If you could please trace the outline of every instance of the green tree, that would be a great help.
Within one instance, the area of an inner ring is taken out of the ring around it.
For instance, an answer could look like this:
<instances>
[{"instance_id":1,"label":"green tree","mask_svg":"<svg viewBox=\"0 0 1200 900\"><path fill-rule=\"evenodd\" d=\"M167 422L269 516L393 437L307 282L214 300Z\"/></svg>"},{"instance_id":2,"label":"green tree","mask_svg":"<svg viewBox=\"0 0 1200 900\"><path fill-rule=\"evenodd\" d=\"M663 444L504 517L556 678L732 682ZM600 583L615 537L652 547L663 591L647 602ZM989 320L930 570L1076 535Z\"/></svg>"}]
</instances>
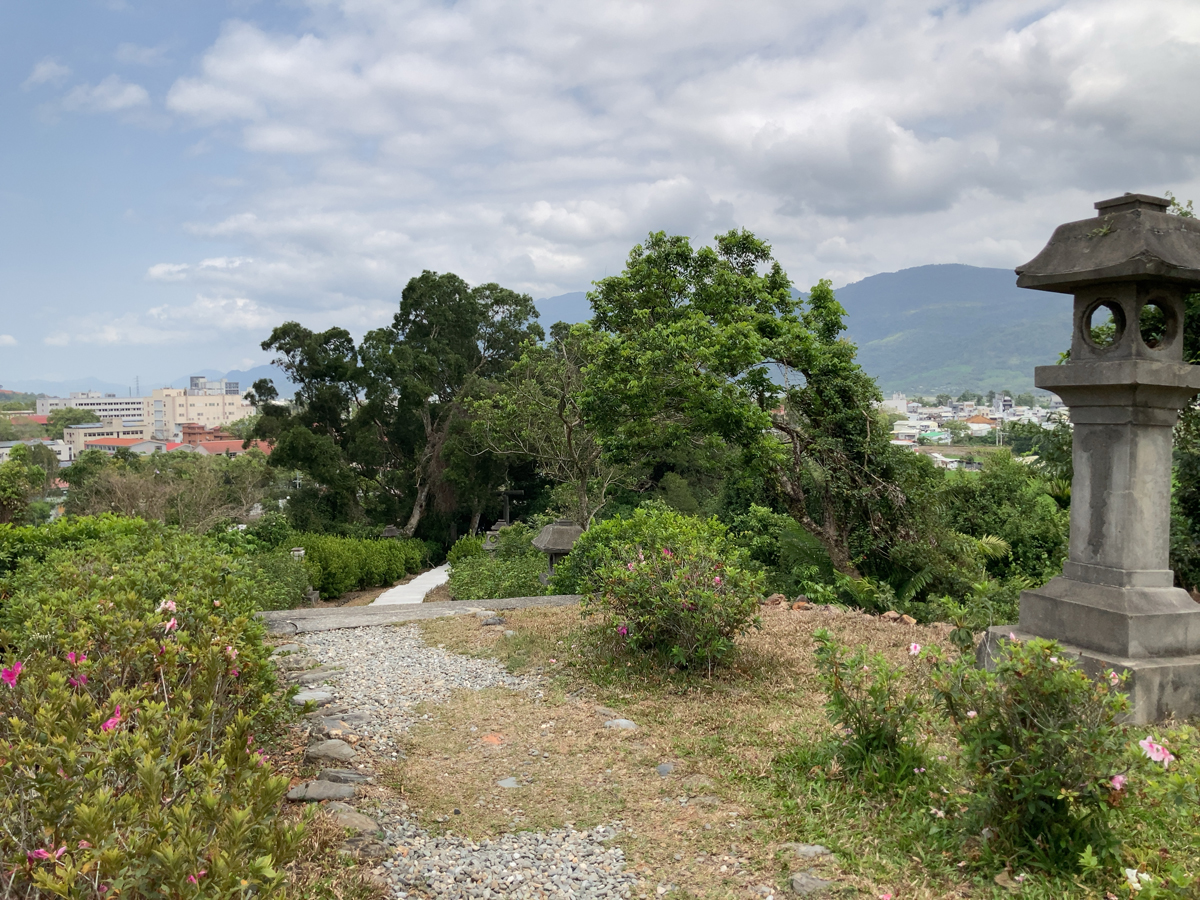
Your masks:
<instances>
[{"instance_id":1,"label":"green tree","mask_svg":"<svg viewBox=\"0 0 1200 900\"><path fill-rule=\"evenodd\" d=\"M790 282L766 244L747 231L732 231L716 238L716 247L694 251L686 238L655 233L631 252L624 272L601 280L591 295L599 337L595 360L588 369L582 409L606 448L621 462L640 454L723 441L744 449L746 464L768 472L792 517L820 540L837 569L853 575L862 556L880 550L904 523L905 494L897 482L897 460L885 422L874 409L882 398L874 381L856 364L854 346L841 337L844 312L827 280L815 285L806 302L792 297Z\"/></svg>"},{"instance_id":2,"label":"green tree","mask_svg":"<svg viewBox=\"0 0 1200 900\"><path fill-rule=\"evenodd\" d=\"M0 464L0 525L21 520L27 510L30 501L42 486L46 477L46 472L33 463L29 448L21 443L10 448L8 460Z\"/></svg>"},{"instance_id":3,"label":"green tree","mask_svg":"<svg viewBox=\"0 0 1200 900\"><path fill-rule=\"evenodd\" d=\"M947 393L941 393L936 396L936 404L939 406L948 406L952 399L951 395Z\"/></svg>"},{"instance_id":4,"label":"green tree","mask_svg":"<svg viewBox=\"0 0 1200 900\"><path fill-rule=\"evenodd\" d=\"M96 414L92 411L70 407L51 410L47 417L47 426L49 437L55 440L63 440L65 427L94 422L98 421Z\"/></svg>"},{"instance_id":5,"label":"green tree","mask_svg":"<svg viewBox=\"0 0 1200 900\"><path fill-rule=\"evenodd\" d=\"M612 487L621 481L628 469L610 461L586 421L581 406L584 387L584 370L598 338L588 325L568 327L561 324L552 329L552 338L546 346L528 345L521 357L505 375L490 386L486 396L472 404L473 434L481 446L499 456L532 459L539 474L563 486L572 499L566 504L571 517L586 529L608 502Z\"/></svg>"},{"instance_id":6,"label":"green tree","mask_svg":"<svg viewBox=\"0 0 1200 900\"><path fill-rule=\"evenodd\" d=\"M543 338L531 298L491 283L472 288L457 275L426 272L410 280L402 292L399 309L390 326L369 332L358 346L343 328L314 333L291 321L275 329L262 347L280 354L275 361L298 387L293 404L279 404L270 381L257 381L252 390L260 415L253 434L276 441L271 464L300 470L316 481L329 516L346 521L367 512L375 520L407 519L401 531L413 536L433 497L441 497L446 505L453 504L453 484L446 478L446 450L464 416L469 398L479 381L499 376L519 355L523 344Z\"/></svg>"}]
</instances>

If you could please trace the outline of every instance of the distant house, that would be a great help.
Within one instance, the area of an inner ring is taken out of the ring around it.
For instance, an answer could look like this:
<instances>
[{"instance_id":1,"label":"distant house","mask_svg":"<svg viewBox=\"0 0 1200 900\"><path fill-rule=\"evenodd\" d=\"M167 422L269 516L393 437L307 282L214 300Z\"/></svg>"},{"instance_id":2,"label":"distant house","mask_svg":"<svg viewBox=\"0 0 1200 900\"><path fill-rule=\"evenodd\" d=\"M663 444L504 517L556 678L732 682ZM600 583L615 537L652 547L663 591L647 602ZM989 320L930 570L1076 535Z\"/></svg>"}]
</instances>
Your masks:
<instances>
[{"instance_id":1,"label":"distant house","mask_svg":"<svg viewBox=\"0 0 1200 900\"><path fill-rule=\"evenodd\" d=\"M14 446L21 445L32 447L39 444L51 450L58 459L60 468L66 466L73 459L72 450L69 444L61 440L36 439L0 442L0 463L7 461Z\"/></svg>"},{"instance_id":2,"label":"distant house","mask_svg":"<svg viewBox=\"0 0 1200 900\"><path fill-rule=\"evenodd\" d=\"M124 438L101 438L85 442L85 449L92 450L99 450L111 455L122 449L127 450L138 455L150 455L156 452L165 452L168 442L154 439Z\"/></svg>"},{"instance_id":3,"label":"distant house","mask_svg":"<svg viewBox=\"0 0 1200 900\"><path fill-rule=\"evenodd\" d=\"M222 455L230 457L242 456L249 449L256 449L266 455L270 454L273 446L269 443L256 440L251 442L250 448L243 448L243 441L239 439L227 440L203 441L195 445L196 449L209 455Z\"/></svg>"},{"instance_id":4,"label":"distant house","mask_svg":"<svg viewBox=\"0 0 1200 900\"><path fill-rule=\"evenodd\" d=\"M898 421L892 425L892 436L893 440L909 441L915 442L922 431L919 423L911 421Z\"/></svg>"},{"instance_id":5,"label":"distant house","mask_svg":"<svg viewBox=\"0 0 1200 900\"><path fill-rule=\"evenodd\" d=\"M946 469L958 469L962 461L958 459L948 458L936 452L929 455L935 467Z\"/></svg>"}]
</instances>

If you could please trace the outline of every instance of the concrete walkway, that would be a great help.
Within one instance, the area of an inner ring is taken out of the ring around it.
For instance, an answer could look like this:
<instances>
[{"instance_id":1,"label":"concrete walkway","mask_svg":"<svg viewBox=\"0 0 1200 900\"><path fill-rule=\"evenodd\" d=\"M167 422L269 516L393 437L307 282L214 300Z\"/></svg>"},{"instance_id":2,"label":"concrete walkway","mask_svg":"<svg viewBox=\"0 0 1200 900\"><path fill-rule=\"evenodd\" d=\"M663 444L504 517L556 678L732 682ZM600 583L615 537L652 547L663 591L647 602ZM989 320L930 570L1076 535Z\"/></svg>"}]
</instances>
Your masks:
<instances>
[{"instance_id":1,"label":"concrete walkway","mask_svg":"<svg viewBox=\"0 0 1200 900\"><path fill-rule=\"evenodd\" d=\"M470 601L454 601L414 604L395 604L381 607L377 606L284 610L259 613L271 634L287 635L409 622L446 616L475 614L485 610L495 611L535 607L562 606L577 604L582 598L578 595L552 595L546 596Z\"/></svg>"},{"instance_id":2,"label":"concrete walkway","mask_svg":"<svg viewBox=\"0 0 1200 900\"><path fill-rule=\"evenodd\" d=\"M391 588L377 597L369 606L373 607L395 605L421 604L429 591L447 582L449 577L449 564L444 564L419 575L408 583Z\"/></svg>"}]
</instances>

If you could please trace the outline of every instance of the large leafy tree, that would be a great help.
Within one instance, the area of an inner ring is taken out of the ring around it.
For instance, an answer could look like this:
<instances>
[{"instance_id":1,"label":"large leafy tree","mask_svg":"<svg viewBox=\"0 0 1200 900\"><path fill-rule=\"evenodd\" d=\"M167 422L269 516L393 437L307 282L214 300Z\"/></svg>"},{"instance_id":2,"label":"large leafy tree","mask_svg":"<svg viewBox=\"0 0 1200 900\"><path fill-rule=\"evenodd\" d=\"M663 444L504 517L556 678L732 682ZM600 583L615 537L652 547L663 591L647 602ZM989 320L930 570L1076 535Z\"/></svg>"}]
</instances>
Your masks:
<instances>
[{"instance_id":1,"label":"large leafy tree","mask_svg":"<svg viewBox=\"0 0 1200 900\"><path fill-rule=\"evenodd\" d=\"M581 526L587 528L609 500L612 488L628 474L628 468L609 461L595 434L585 420L581 404L584 387L584 372L596 342L596 335L588 325L567 326L561 323L552 328L551 340L544 345L531 344L504 377L486 385L486 396L472 404L473 434L480 446L500 457L533 460L538 474L559 485L562 503Z\"/></svg>"},{"instance_id":2,"label":"large leafy tree","mask_svg":"<svg viewBox=\"0 0 1200 900\"><path fill-rule=\"evenodd\" d=\"M255 434L278 440L271 462L305 471L336 501L335 515L348 518L360 502L370 504L377 519L406 518L401 532L412 536L434 497L446 497L466 478L447 479L445 451L458 432L469 395L479 381L499 376L519 355L523 344L543 338L531 297L491 284L471 287L455 274L425 271L407 283L391 326L368 332L357 346L343 329L314 333L293 322L276 328L262 347L278 352L277 362L299 388L290 407L274 402L274 385L256 382L253 392L262 412Z\"/></svg>"},{"instance_id":3,"label":"large leafy tree","mask_svg":"<svg viewBox=\"0 0 1200 900\"><path fill-rule=\"evenodd\" d=\"M624 272L600 281L591 296L599 338L595 361L588 371L582 409L616 459L725 442L744 449L746 466L759 467L771 477L792 517L817 538L838 570L854 575L864 557L886 551L889 542L903 536L906 496L900 485L904 467L874 406L882 399L874 382L855 362L855 347L841 336L844 312L827 281L820 282L805 300L798 298L767 244L745 230L717 236L715 248L693 249L687 238L655 233L631 252Z\"/></svg>"},{"instance_id":4,"label":"large leafy tree","mask_svg":"<svg viewBox=\"0 0 1200 900\"><path fill-rule=\"evenodd\" d=\"M47 472L33 463L29 448L21 443L11 447L8 459L0 464L0 525L20 520L28 508L30 501L43 485Z\"/></svg>"}]
</instances>

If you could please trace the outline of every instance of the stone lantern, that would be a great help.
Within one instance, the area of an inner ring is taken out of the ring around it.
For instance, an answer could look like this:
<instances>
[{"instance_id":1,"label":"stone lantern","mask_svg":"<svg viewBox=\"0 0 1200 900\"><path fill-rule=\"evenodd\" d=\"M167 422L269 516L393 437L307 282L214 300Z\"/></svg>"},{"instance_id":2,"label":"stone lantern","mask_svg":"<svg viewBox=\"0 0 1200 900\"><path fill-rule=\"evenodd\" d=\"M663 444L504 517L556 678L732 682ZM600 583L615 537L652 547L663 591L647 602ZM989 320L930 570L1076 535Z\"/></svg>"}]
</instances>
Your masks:
<instances>
[{"instance_id":1,"label":"stone lantern","mask_svg":"<svg viewBox=\"0 0 1200 900\"><path fill-rule=\"evenodd\" d=\"M1056 639L1094 677L1107 668L1127 673L1133 723L1200 714L1200 605L1177 586L1168 562L1173 425L1200 387L1200 367L1182 362L1185 295L1200 288L1200 220L1168 215L1168 201L1138 193L1095 204L1098 217L1058 226L1044 250L1017 270L1019 287L1070 294L1074 297L1073 329L1069 362L1036 368L1035 385L1058 394L1069 408L1074 427L1069 552L1061 574L1040 589L1022 592L1017 636ZM1011 628L992 627L978 653L986 665Z\"/></svg>"},{"instance_id":2,"label":"stone lantern","mask_svg":"<svg viewBox=\"0 0 1200 900\"><path fill-rule=\"evenodd\" d=\"M572 549L575 542L583 532L582 528L572 520L564 518L545 526L531 542L536 549L547 554L549 558L549 570L542 578L543 583L547 583L554 570L555 565Z\"/></svg>"}]
</instances>

